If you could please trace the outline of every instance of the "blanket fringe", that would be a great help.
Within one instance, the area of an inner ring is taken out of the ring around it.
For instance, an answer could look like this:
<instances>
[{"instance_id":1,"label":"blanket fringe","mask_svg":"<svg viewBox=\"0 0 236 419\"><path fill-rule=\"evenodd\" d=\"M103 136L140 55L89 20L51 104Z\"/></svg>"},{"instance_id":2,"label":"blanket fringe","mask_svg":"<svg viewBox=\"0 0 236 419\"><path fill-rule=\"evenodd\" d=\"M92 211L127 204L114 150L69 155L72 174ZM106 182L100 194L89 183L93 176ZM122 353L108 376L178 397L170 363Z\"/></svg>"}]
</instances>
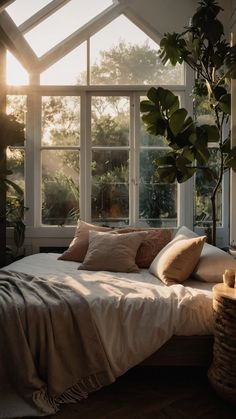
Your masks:
<instances>
[{"instance_id":1,"label":"blanket fringe","mask_svg":"<svg viewBox=\"0 0 236 419\"><path fill-rule=\"evenodd\" d=\"M87 398L89 393L98 390L103 386L111 383L111 381L106 373L102 374L95 374L84 378L74 385L68 389L62 394L60 396L52 397L48 395L47 389L42 389L33 393L33 400L38 409L45 414L52 414L56 413L59 409L60 404L69 403L75 403L82 400Z\"/></svg>"}]
</instances>

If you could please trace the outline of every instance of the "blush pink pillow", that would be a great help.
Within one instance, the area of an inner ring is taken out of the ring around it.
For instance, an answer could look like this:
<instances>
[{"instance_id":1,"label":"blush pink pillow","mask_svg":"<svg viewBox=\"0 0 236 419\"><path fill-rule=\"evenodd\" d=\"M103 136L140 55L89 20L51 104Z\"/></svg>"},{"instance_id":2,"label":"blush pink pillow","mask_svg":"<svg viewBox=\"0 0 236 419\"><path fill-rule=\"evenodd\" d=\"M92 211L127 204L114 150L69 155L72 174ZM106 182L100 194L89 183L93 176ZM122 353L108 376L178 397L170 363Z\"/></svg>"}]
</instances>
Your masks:
<instances>
[{"instance_id":1,"label":"blush pink pillow","mask_svg":"<svg viewBox=\"0 0 236 419\"><path fill-rule=\"evenodd\" d=\"M160 251L171 241L173 232L172 228L146 228L148 229L142 228L135 228L129 227L124 229L122 228L117 230L117 232L122 234L131 232L146 231L147 233L138 250L135 261L139 268L149 268L149 267L153 260Z\"/></svg>"},{"instance_id":2,"label":"blush pink pillow","mask_svg":"<svg viewBox=\"0 0 236 419\"><path fill-rule=\"evenodd\" d=\"M108 232L113 230L107 227L103 227L95 225L79 220L77 226L74 237L68 248L58 259L61 260L80 262L83 262L88 249L89 241L89 230L101 232L105 231Z\"/></svg>"}]
</instances>

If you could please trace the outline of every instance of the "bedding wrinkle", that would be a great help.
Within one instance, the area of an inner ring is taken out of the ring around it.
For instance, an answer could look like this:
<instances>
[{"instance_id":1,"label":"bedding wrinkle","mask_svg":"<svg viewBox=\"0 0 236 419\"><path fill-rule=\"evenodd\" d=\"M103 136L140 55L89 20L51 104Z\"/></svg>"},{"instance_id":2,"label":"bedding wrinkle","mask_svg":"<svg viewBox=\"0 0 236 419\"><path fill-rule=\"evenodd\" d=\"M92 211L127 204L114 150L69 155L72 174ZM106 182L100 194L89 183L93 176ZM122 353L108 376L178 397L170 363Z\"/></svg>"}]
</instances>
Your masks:
<instances>
[{"instance_id":1,"label":"bedding wrinkle","mask_svg":"<svg viewBox=\"0 0 236 419\"><path fill-rule=\"evenodd\" d=\"M9 339L9 356L6 362L14 358L12 364L17 373L22 358L26 371L19 371L24 377L18 376L22 391L28 390L26 399L29 400L33 392L35 404L45 403L44 395L49 404L43 409L48 412L50 408L55 411L61 402L70 402L86 396L90 392L110 383L156 351L175 334L185 335L206 334L212 333L212 284L187 279L184 284L177 284L167 287L146 269L142 269L139 273L126 273L102 271L88 271L78 270L78 263L58 260L58 254L39 254L27 257L8 266L11 278L6 283L6 293L0 293L1 305L13 328L4 331L5 339ZM19 351L15 350L18 339L23 339ZM13 306L11 313L5 308L9 304ZM11 293L11 287L19 289L16 293ZM7 323L2 319L1 329ZM41 311L40 319L34 319ZM6 351L1 345L0 338L0 347L2 352ZM17 320L12 321L13 313ZM9 412L8 417L15 417ZM27 383L23 378L28 376Z\"/></svg>"},{"instance_id":2,"label":"bedding wrinkle","mask_svg":"<svg viewBox=\"0 0 236 419\"><path fill-rule=\"evenodd\" d=\"M68 392L71 398L74 393L74 401L91 391L112 382L114 378L97 335L97 331L90 313L87 301L80 295L76 294L64 284L57 283L54 290L55 282L37 279L21 273L16 276L14 272L6 271L0 271L1 332L5 343L5 354L7 348L7 359L8 363L14 371L14 375L8 378L13 380L14 388L30 403L36 403L39 410L46 414L55 413L61 400L67 400ZM6 305L3 303L4 287L5 282L13 288ZM26 334L24 329L26 325L21 321L22 313L30 326ZM0 348L4 353L4 348Z\"/></svg>"}]
</instances>

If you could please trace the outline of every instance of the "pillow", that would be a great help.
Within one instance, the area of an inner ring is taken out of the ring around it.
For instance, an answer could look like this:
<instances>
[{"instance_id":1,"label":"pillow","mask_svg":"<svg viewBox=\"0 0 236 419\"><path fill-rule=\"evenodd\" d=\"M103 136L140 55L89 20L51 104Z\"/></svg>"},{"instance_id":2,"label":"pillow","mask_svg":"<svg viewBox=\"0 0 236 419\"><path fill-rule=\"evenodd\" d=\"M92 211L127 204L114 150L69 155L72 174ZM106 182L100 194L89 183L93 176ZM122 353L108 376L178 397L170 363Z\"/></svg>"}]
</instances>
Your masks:
<instances>
[{"instance_id":1,"label":"pillow","mask_svg":"<svg viewBox=\"0 0 236 419\"><path fill-rule=\"evenodd\" d=\"M91 231L89 233L89 247L83 263L78 269L93 270L101 270L117 272L140 272L135 262L135 259L138 248L145 237L147 233L145 232L136 232L124 234L116 234Z\"/></svg>"},{"instance_id":2,"label":"pillow","mask_svg":"<svg viewBox=\"0 0 236 419\"><path fill-rule=\"evenodd\" d=\"M172 241L163 248L153 261L150 267L150 272L159 278L163 282L167 285L172 285L177 283L181 283L187 279L190 275L194 269L199 259L204 243L206 239L206 236L191 238L186 239L181 236L175 237Z\"/></svg>"},{"instance_id":3,"label":"pillow","mask_svg":"<svg viewBox=\"0 0 236 419\"><path fill-rule=\"evenodd\" d=\"M87 223L83 221L79 220L77 226L74 237L68 248L58 259L63 260L79 262L83 262L85 255L86 255L89 243L89 230L93 230L101 232L104 231L111 231L112 229L107 227L103 227Z\"/></svg>"},{"instance_id":4,"label":"pillow","mask_svg":"<svg viewBox=\"0 0 236 419\"><path fill-rule=\"evenodd\" d=\"M145 229L128 227L130 228L121 228L116 231L123 234L130 232L144 231L148 232L146 236L138 249L135 260L136 264L141 268L149 268L150 265L155 257L161 250L165 245L171 241L173 229L167 228L149 228Z\"/></svg>"},{"instance_id":5,"label":"pillow","mask_svg":"<svg viewBox=\"0 0 236 419\"><path fill-rule=\"evenodd\" d=\"M198 263L191 276L192 277L200 281L213 283L214 282L222 282L225 269L232 269L236 271L236 261L231 255L224 251L218 248L207 243L205 243ZM184 226L179 229L175 237L179 235L186 237L197 237L197 234L190 230Z\"/></svg>"}]
</instances>

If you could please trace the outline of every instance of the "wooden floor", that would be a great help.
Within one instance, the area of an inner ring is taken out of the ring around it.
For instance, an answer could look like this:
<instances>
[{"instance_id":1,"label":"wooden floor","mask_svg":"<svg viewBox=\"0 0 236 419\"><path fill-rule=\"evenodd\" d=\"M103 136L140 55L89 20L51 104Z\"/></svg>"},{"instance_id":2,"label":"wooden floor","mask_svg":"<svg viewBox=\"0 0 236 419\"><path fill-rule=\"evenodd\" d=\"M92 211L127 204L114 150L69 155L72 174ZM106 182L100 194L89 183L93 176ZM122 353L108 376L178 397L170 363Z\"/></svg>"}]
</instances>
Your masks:
<instances>
[{"instance_id":1,"label":"wooden floor","mask_svg":"<svg viewBox=\"0 0 236 419\"><path fill-rule=\"evenodd\" d=\"M118 379L114 384L89 395L88 399L76 404L67 405L63 405L58 413L50 418L57 419L173 419L236 419L236 407L229 404L218 397L209 384L206 375L206 371L198 368L150 367L139 367L130 371Z\"/></svg>"}]
</instances>

